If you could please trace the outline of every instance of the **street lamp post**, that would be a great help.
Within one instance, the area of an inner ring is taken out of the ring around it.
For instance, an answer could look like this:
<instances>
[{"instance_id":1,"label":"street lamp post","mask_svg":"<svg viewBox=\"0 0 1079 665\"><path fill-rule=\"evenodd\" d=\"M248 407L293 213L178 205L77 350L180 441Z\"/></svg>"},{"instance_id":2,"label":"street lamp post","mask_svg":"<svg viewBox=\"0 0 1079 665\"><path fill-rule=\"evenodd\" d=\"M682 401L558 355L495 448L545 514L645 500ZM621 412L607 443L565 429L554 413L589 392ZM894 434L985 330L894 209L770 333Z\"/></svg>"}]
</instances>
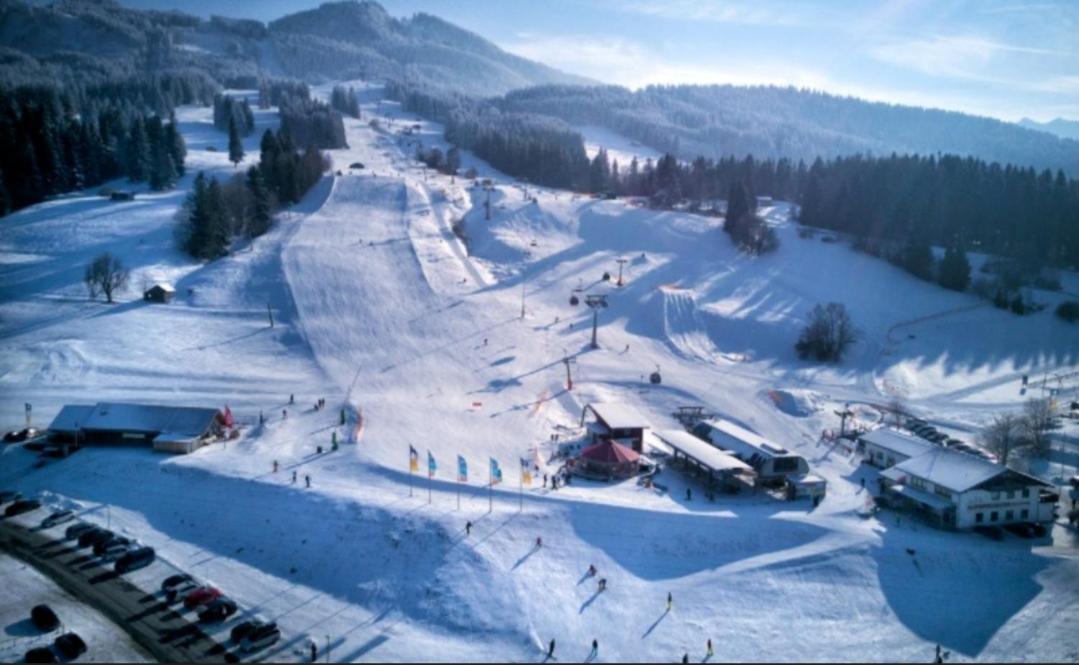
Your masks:
<instances>
[{"instance_id":1,"label":"street lamp post","mask_svg":"<svg viewBox=\"0 0 1079 665\"><path fill-rule=\"evenodd\" d=\"M624 258L618 258L617 261L619 265L619 273L617 282L617 286L621 287L624 283L623 278L623 266L628 260Z\"/></svg>"}]
</instances>

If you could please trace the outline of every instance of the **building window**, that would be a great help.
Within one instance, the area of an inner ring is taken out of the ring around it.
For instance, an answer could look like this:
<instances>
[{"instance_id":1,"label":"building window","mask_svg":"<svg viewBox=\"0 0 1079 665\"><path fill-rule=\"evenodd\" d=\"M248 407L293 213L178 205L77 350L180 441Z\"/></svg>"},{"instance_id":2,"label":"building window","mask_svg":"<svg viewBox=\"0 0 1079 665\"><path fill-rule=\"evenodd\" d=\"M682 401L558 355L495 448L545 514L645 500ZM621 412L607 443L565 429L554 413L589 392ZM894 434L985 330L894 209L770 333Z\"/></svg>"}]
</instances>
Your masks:
<instances>
[{"instance_id":1,"label":"building window","mask_svg":"<svg viewBox=\"0 0 1079 665\"><path fill-rule=\"evenodd\" d=\"M1029 498L1029 489L1025 487L1022 491L1022 497L1025 498Z\"/></svg>"},{"instance_id":2,"label":"building window","mask_svg":"<svg viewBox=\"0 0 1079 665\"><path fill-rule=\"evenodd\" d=\"M990 522L995 522L999 519L997 511L992 511L990 514Z\"/></svg>"},{"instance_id":3,"label":"building window","mask_svg":"<svg viewBox=\"0 0 1079 665\"><path fill-rule=\"evenodd\" d=\"M1006 498L1010 500L1014 498L1014 490L1008 490L1006 494Z\"/></svg>"},{"instance_id":4,"label":"building window","mask_svg":"<svg viewBox=\"0 0 1079 665\"><path fill-rule=\"evenodd\" d=\"M1005 520L1008 521L1012 521L1014 518L1014 513L1012 510L1008 510L1005 514Z\"/></svg>"},{"instance_id":5,"label":"building window","mask_svg":"<svg viewBox=\"0 0 1079 665\"><path fill-rule=\"evenodd\" d=\"M1000 499L1000 493L1001 492L997 491L991 493L991 500L995 501Z\"/></svg>"},{"instance_id":6,"label":"building window","mask_svg":"<svg viewBox=\"0 0 1079 665\"><path fill-rule=\"evenodd\" d=\"M983 523L984 514L981 512L977 512L975 515L975 519L976 523Z\"/></svg>"},{"instance_id":7,"label":"building window","mask_svg":"<svg viewBox=\"0 0 1079 665\"><path fill-rule=\"evenodd\" d=\"M1029 510L1027 509L1022 509L1020 515L1021 515L1021 519L1027 519L1029 515Z\"/></svg>"}]
</instances>

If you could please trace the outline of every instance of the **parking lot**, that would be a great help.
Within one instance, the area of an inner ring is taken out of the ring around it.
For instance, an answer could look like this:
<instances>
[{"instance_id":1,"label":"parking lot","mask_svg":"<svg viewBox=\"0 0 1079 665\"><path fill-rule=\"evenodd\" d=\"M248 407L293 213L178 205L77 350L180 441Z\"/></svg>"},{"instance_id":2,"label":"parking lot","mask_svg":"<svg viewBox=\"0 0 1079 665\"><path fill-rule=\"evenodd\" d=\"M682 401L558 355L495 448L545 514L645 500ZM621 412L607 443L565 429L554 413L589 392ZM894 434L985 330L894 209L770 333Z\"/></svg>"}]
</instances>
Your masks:
<instances>
[{"instance_id":1,"label":"parking lot","mask_svg":"<svg viewBox=\"0 0 1079 665\"><path fill-rule=\"evenodd\" d=\"M113 564L104 562L88 547L79 547L77 540L65 539L66 528L79 523L75 520L44 529L40 523L52 510L44 507L24 514L0 519L0 547L48 576L66 591L96 608L125 630L154 658L163 662L228 662L293 659L290 654L276 652L271 648L244 654L230 636L231 629L242 620L252 617L241 608L226 621L200 623L196 609L185 609L183 602L168 603L161 588L163 579L183 572L159 558L148 566L119 575L113 570ZM101 660L89 651L79 660Z\"/></svg>"}]
</instances>

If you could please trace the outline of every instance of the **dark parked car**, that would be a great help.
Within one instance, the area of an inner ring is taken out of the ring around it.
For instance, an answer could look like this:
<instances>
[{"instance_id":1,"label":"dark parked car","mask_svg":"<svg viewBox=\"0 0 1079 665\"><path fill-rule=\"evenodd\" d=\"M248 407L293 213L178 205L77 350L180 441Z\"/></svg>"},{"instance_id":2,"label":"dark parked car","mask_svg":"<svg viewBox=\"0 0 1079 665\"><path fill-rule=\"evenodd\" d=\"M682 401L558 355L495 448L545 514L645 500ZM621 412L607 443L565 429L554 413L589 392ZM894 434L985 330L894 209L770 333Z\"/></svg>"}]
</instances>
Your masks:
<instances>
[{"instance_id":1,"label":"dark parked car","mask_svg":"<svg viewBox=\"0 0 1079 665\"><path fill-rule=\"evenodd\" d=\"M70 526L65 531L65 539L70 540L78 539L84 534L96 528L92 525L84 522L80 522Z\"/></svg>"},{"instance_id":2,"label":"dark parked car","mask_svg":"<svg viewBox=\"0 0 1079 665\"><path fill-rule=\"evenodd\" d=\"M162 583L161 588L166 597L166 601L171 604L180 598L200 587L198 582L190 575L186 574L176 574L165 579Z\"/></svg>"},{"instance_id":3,"label":"dark parked car","mask_svg":"<svg viewBox=\"0 0 1079 665\"><path fill-rule=\"evenodd\" d=\"M1023 538L1032 538L1035 534L1031 525L1027 523L1014 523L1005 525L1003 528L1013 534Z\"/></svg>"},{"instance_id":4,"label":"dark parked car","mask_svg":"<svg viewBox=\"0 0 1079 665\"><path fill-rule=\"evenodd\" d=\"M27 663L57 663L57 658L53 651L47 647L40 647L28 650L24 656L24 661Z\"/></svg>"},{"instance_id":5,"label":"dark parked car","mask_svg":"<svg viewBox=\"0 0 1079 665\"><path fill-rule=\"evenodd\" d=\"M19 430L10 431L4 434L3 441L6 443L13 443L25 441L33 438L38 435L38 430L34 428L30 427Z\"/></svg>"},{"instance_id":6,"label":"dark parked car","mask_svg":"<svg viewBox=\"0 0 1079 665\"><path fill-rule=\"evenodd\" d=\"M280 632L275 623L272 622L268 623L259 623L247 632L240 641L240 647L243 652L250 652L265 648L275 643L280 637Z\"/></svg>"},{"instance_id":7,"label":"dark parked car","mask_svg":"<svg viewBox=\"0 0 1079 665\"><path fill-rule=\"evenodd\" d=\"M114 568L116 573L121 574L150 565L156 559L156 554L153 548L149 547L142 547L128 552L122 556L117 560Z\"/></svg>"},{"instance_id":8,"label":"dark parked car","mask_svg":"<svg viewBox=\"0 0 1079 665\"><path fill-rule=\"evenodd\" d=\"M235 602L228 598L222 596L212 601L203 608L198 614L199 621L208 623L223 621L234 614L237 610L237 606Z\"/></svg>"},{"instance_id":9,"label":"dark parked car","mask_svg":"<svg viewBox=\"0 0 1079 665\"><path fill-rule=\"evenodd\" d=\"M251 630L260 625L264 625L262 621L256 620L247 620L236 625L231 629L230 634L232 641L239 643Z\"/></svg>"},{"instance_id":10,"label":"dark parked car","mask_svg":"<svg viewBox=\"0 0 1079 665\"><path fill-rule=\"evenodd\" d=\"M1043 524L1035 523L1031 523L1030 525L1033 530L1035 536L1040 538L1046 536L1048 532L1047 528Z\"/></svg>"},{"instance_id":11,"label":"dark parked car","mask_svg":"<svg viewBox=\"0 0 1079 665\"><path fill-rule=\"evenodd\" d=\"M129 552L139 548L141 546L135 541L126 538L110 542L103 552L99 555L103 563L109 563L117 560Z\"/></svg>"},{"instance_id":12,"label":"dark parked car","mask_svg":"<svg viewBox=\"0 0 1079 665\"><path fill-rule=\"evenodd\" d=\"M113 534L112 534L110 538L95 543L93 547L93 553L97 556L103 555L108 548L114 545L125 545L131 543L131 539Z\"/></svg>"},{"instance_id":13,"label":"dark parked car","mask_svg":"<svg viewBox=\"0 0 1079 665\"><path fill-rule=\"evenodd\" d=\"M34 500L19 500L14 502L5 509L5 516L10 517L16 515L33 511L41 507L40 501Z\"/></svg>"},{"instance_id":14,"label":"dark parked car","mask_svg":"<svg viewBox=\"0 0 1079 665\"><path fill-rule=\"evenodd\" d=\"M39 630L47 632L56 629L60 623L59 619L53 610L47 604L39 604L32 608L30 616L31 620L35 627Z\"/></svg>"},{"instance_id":15,"label":"dark parked car","mask_svg":"<svg viewBox=\"0 0 1079 665\"><path fill-rule=\"evenodd\" d=\"M352 169L364 169L365 167L363 163L359 162L354 162L350 164L349 168Z\"/></svg>"},{"instance_id":16,"label":"dark parked car","mask_svg":"<svg viewBox=\"0 0 1079 665\"><path fill-rule=\"evenodd\" d=\"M95 545L99 542L112 538L115 535L110 531L95 526L94 528L81 534L78 539L78 543L79 547L87 547Z\"/></svg>"},{"instance_id":17,"label":"dark parked car","mask_svg":"<svg viewBox=\"0 0 1079 665\"><path fill-rule=\"evenodd\" d=\"M62 510L54 512L42 520L41 525L42 528L50 528L65 523L74 519L74 512L70 510Z\"/></svg>"},{"instance_id":18,"label":"dark parked car","mask_svg":"<svg viewBox=\"0 0 1079 665\"><path fill-rule=\"evenodd\" d=\"M75 632L70 632L57 637L54 643L55 647L66 660L74 660L87 651L87 645Z\"/></svg>"}]
</instances>

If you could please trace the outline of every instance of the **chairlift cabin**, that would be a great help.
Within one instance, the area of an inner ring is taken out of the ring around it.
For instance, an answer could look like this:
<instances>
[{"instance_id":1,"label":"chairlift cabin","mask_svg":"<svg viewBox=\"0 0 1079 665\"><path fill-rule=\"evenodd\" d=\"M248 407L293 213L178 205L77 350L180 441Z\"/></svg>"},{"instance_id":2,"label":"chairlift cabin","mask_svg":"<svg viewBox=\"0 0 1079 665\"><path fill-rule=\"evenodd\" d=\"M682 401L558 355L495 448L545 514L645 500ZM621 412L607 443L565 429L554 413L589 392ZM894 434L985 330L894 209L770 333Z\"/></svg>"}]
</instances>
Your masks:
<instances>
[{"instance_id":1,"label":"chairlift cabin","mask_svg":"<svg viewBox=\"0 0 1079 665\"><path fill-rule=\"evenodd\" d=\"M658 385L662 383L662 379L659 366L658 365L655 371L650 374L650 380L651 384Z\"/></svg>"},{"instance_id":2,"label":"chairlift cabin","mask_svg":"<svg viewBox=\"0 0 1079 665\"><path fill-rule=\"evenodd\" d=\"M578 306L580 301L578 296L574 293L572 293L569 302L571 306Z\"/></svg>"},{"instance_id":3,"label":"chairlift cabin","mask_svg":"<svg viewBox=\"0 0 1079 665\"><path fill-rule=\"evenodd\" d=\"M604 272L602 276L602 280L605 281L610 281L611 277L610 273L608 272Z\"/></svg>"}]
</instances>

